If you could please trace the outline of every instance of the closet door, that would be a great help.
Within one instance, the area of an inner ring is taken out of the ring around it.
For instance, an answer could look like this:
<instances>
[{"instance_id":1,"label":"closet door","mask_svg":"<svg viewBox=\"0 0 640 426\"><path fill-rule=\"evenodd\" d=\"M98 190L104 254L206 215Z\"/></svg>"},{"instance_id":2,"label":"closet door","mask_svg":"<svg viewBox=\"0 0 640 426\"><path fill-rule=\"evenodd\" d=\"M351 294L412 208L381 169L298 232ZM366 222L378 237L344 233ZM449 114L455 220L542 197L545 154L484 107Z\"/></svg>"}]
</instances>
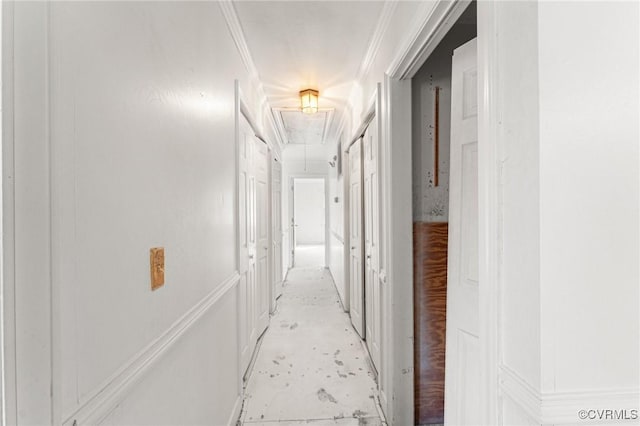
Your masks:
<instances>
[{"instance_id":1,"label":"closet door","mask_svg":"<svg viewBox=\"0 0 640 426\"><path fill-rule=\"evenodd\" d=\"M273 259L272 263L273 271L273 292L272 311L275 310L275 300L282 294L283 288L282 253L282 240L283 236L282 221L282 168L281 163L274 159L272 166L272 217Z\"/></svg>"},{"instance_id":2,"label":"closet door","mask_svg":"<svg viewBox=\"0 0 640 426\"><path fill-rule=\"evenodd\" d=\"M375 118L365 132L363 140L363 158L364 238L364 265L366 342L375 368L379 371L381 354L380 346L381 330L381 316L379 266L379 210L378 142L377 127Z\"/></svg>"},{"instance_id":3,"label":"closet door","mask_svg":"<svg viewBox=\"0 0 640 426\"><path fill-rule=\"evenodd\" d=\"M362 140L360 139L353 144L349 150L349 229L350 258L349 262L350 286L350 312L351 320L355 329L363 338L365 337L364 320L364 294L363 265L362 261L363 253L362 229L363 225L362 192Z\"/></svg>"},{"instance_id":4,"label":"closet door","mask_svg":"<svg viewBox=\"0 0 640 426\"><path fill-rule=\"evenodd\" d=\"M455 50L452 63L452 92L451 127L448 268L446 337L445 386L445 424L458 425L475 425L480 423L481 413L478 396L481 391L480 381L479 318L478 198L477 65L476 40L474 39Z\"/></svg>"},{"instance_id":5,"label":"closet door","mask_svg":"<svg viewBox=\"0 0 640 426\"><path fill-rule=\"evenodd\" d=\"M256 253L255 188L255 176L253 162L255 146L254 141L255 136L252 127L242 115L240 121L238 186L239 184L239 238L240 242L239 263L239 272L240 276L239 287L240 294L239 298L240 342L240 354L242 371L246 373L257 340L256 323L256 264L255 257Z\"/></svg>"},{"instance_id":6,"label":"closet door","mask_svg":"<svg viewBox=\"0 0 640 426\"><path fill-rule=\"evenodd\" d=\"M271 283L269 255L270 239L269 240L271 222L270 215L270 199L269 195L270 187L269 171L270 161L270 154L267 145L262 141L254 136L255 155L254 160L255 171L256 227L256 308L257 317L256 321L257 333L258 337L265 331L269 323Z\"/></svg>"}]
</instances>

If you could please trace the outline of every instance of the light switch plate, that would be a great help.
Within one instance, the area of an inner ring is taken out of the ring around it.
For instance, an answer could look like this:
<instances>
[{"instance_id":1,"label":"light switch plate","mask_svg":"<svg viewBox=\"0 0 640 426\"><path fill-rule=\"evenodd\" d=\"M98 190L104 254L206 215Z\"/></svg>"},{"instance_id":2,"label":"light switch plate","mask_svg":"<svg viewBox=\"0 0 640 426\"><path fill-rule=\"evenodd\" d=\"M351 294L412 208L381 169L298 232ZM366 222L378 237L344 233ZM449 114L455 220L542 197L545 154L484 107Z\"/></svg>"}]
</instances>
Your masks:
<instances>
[{"instance_id":1,"label":"light switch plate","mask_svg":"<svg viewBox=\"0 0 640 426\"><path fill-rule=\"evenodd\" d=\"M156 290L164 285L164 276L165 262L164 247L160 247L156 248L150 248L150 263L151 285L151 290Z\"/></svg>"}]
</instances>

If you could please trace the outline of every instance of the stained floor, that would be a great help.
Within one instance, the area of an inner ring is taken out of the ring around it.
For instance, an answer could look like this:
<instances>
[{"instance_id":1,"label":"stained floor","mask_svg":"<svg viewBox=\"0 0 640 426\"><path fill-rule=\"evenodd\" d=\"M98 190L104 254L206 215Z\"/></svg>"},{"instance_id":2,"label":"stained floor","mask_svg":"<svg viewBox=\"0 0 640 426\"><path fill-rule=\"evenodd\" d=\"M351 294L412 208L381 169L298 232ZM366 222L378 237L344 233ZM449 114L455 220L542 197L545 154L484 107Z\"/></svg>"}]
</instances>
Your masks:
<instances>
[{"instance_id":1,"label":"stained floor","mask_svg":"<svg viewBox=\"0 0 640 426\"><path fill-rule=\"evenodd\" d=\"M247 384L241 424L252 426L290 426L308 424L315 426L334 425L383 425L376 406L376 385L360 340L352 327L348 316L341 307L335 287L328 271L320 267L310 268L294 268L289 272L277 310L264 337L251 375Z\"/></svg>"}]
</instances>

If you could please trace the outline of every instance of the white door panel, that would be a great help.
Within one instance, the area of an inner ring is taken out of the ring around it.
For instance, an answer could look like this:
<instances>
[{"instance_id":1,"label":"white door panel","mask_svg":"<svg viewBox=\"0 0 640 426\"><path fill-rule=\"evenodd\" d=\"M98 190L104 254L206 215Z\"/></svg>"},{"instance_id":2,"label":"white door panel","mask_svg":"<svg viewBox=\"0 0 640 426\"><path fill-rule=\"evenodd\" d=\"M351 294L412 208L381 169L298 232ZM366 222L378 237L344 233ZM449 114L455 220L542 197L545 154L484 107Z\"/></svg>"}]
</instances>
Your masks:
<instances>
[{"instance_id":1,"label":"white door panel","mask_svg":"<svg viewBox=\"0 0 640 426\"><path fill-rule=\"evenodd\" d=\"M365 256L364 260L365 278L365 306L366 342L375 368L379 371L381 353L380 349L381 323L379 267L379 210L378 195L379 191L378 160L378 138L375 118L366 131L363 140L364 210L364 248Z\"/></svg>"},{"instance_id":2,"label":"white door panel","mask_svg":"<svg viewBox=\"0 0 640 426\"><path fill-rule=\"evenodd\" d=\"M275 300L282 294L283 288L282 257L282 240L283 236L282 221L282 168L280 162L274 160L272 166L272 233L273 259L272 263L273 271L273 280L272 311L275 311Z\"/></svg>"},{"instance_id":3,"label":"white door panel","mask_svg":"<svg viewBox=\"0 0 640 426\"><path fill-rule=\"evenodd\" d=\"M257 336L256 332L255 309L256 276L255 249L255 175L253 170L254 132L243 115L240 119L239 158L239 237L240 241L239 264L240 282L239 301L241 363L243 372L247 370L256 342Z\"/></svg>"},{"instance_id":4,"label":"white door panel","mask_svg":"<svg viewBox=\"0 0 640 426\"><path fill-rule=\"evenodd\" d=\"M478 264L478 182L477 151L477 65L476 40L474 39L454 51L452 66L452 82L449 227L446 350L445 393L445 425L473 425L481 423L480 408L478 404L480 389L479 339L478 328L479 323Z\"/></svg>"},{"instance_id":5,"label":"white door panel","mask_svg":"<svg viewBox=\"0 0 640 426\"><path fill-rule=\"evenodd\" d=\"M362 214L362 144L361 139L353 144L349 150L349 240L350 247L349 262L350 313L352 324L361 337L365 337L363 303L364 299L363 276L363 266L362 259L363 255Z\"/></svg>"},{"instance_id":6,"label":"white door panel","mask_svg":"<svg viewBox=\"0 0 640 426\"><path fill-rule=\"evenodd\" d=\"M262 334L269 324L270 302L271 287L269 253L270 213L269 190L270 186L269 173L270 157L267 145L256 137L254 137L255 155L256 207L255 211L256 215L256 309L257 313L256 324L258 336Z\"/></svg>"}]
</instances>

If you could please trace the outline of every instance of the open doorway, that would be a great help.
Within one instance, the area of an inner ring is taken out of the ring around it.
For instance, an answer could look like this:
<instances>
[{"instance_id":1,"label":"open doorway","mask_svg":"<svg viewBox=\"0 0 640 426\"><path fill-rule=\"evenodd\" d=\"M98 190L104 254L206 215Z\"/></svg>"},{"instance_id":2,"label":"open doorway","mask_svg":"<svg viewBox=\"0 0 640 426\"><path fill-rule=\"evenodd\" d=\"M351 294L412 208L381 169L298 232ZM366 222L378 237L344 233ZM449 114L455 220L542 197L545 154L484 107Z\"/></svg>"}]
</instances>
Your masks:
<instances>
[{"instance_id":1,"label":"open doorway","mask_svg":"<svg viewBox=\"0 0 640 426\"><path fill-rule=\"evenodd\" d=\"M325 267L325 235L326 231L325 192L325 180L321 178L293 178L293 267Z\"/></svg>"},{"instance_id":2,"label":"open doorway","mask_svg":"<svg viewBox=\"0 0 640 426\"><path fill-rule=\"evenodd\" d=\"M447 300L452 291L451 263L461 261L456 253L450 255L460 237L461 221L456 207L460 208L461 142L456 137L463 128L470 127L471 123L461 123L460 116L474 121L477 113L472 111L471 101L463 114L453 114L463 96L455 93L456 76L454 65L461 55L461 46L465 46L477 36L477 21L476 2L471 2L412 78L413 238L414 280L414 389L415 425L443 424L445 414L445 365L452 341L446 342L446 337L456 320L451 318L452 311L448 310L454 300ZM464 86L475 87L475 66L467 64L464 68ZM473 221L467 219L464 223L465 244L470 248L478 244L466 241L477 228ZM477 137L477 133L465 147L465 165L472 162L472 155ZM466 173L465 196L470 194L470 187L478 178ZM464 208L470 219L475 205L467 202ZM471 258L472 252L467 249L468 266L477 265L477 260ZM472 288L477 279L466 285Z\"/></svg>"}]
</instances>

